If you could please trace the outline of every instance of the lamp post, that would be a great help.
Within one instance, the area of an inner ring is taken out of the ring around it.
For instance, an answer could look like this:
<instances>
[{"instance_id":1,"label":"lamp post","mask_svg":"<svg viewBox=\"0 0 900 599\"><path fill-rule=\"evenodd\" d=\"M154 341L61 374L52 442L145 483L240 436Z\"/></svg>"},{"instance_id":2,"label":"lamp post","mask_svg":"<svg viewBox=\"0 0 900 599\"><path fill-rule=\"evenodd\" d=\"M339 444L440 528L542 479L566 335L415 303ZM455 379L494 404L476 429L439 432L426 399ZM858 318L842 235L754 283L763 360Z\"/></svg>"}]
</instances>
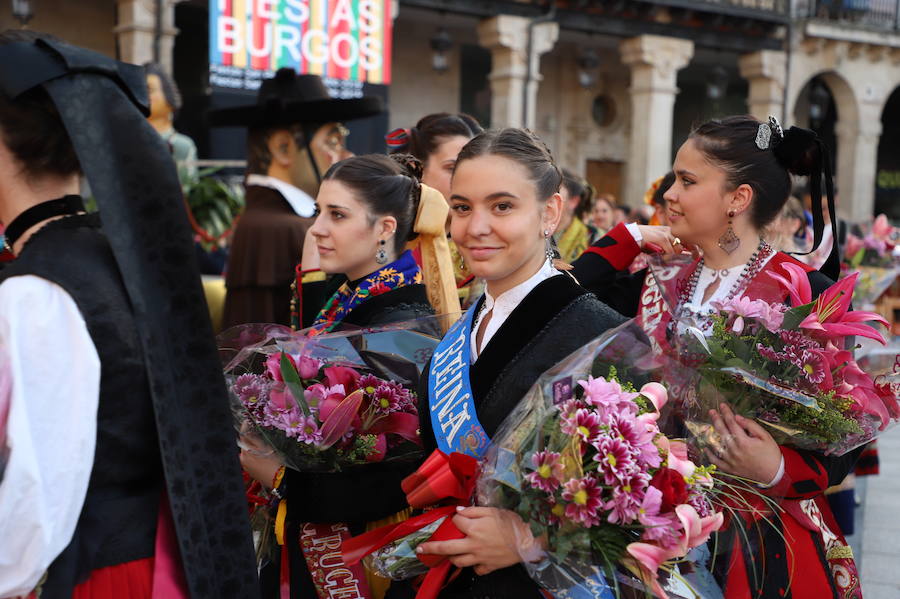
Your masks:
<instances>
[{"instance_id":1,"label":"lamp post","mask_svg":"<svg viewBox=\"0 0 900 599\"><path fill-rule=\"evenodd\" d=\"M822 122L826 116L831 97L824 84L818 80L814 80L810 87L809 96L809 115L811 128L816 129L821 126Z\"/></svg>"},{"instance_id":2,"label":"lamp post","mask_svg":"<svg viewBox=\"0 0 900 599\"><path fill-rule=\"evenodd\" d=\"M22 28L25 28L27 24L34 16L30 1L31 0L12 0L12 14L15 19L19 21Z\"/></svg>"},{"instance_id":3,"label":"lamp post","mask_svg":"<svg viewBox=\"0 0 900 599\"><path fill-rule=\"evenodd\" d=\"M591 48L586 48L577 60L578 70L578 81L580 86L586 89L593 87L596 82L596 70L599 65L599 59L595 49Z\"/></svg>"},{"instance_id":4,"label":"lamp post","mask_svg":"<svg viewBox=\"0 0 900 599\"><path fill-rule=\"evenodd\" d=\"M432 56L432 66L434 70L440 73L447 71L449 68L449 62L447 57L447 53L453 46L453 41L449 33L441 26L430 40L430 45L433 51Z\"/></svg>"}]
</instances>

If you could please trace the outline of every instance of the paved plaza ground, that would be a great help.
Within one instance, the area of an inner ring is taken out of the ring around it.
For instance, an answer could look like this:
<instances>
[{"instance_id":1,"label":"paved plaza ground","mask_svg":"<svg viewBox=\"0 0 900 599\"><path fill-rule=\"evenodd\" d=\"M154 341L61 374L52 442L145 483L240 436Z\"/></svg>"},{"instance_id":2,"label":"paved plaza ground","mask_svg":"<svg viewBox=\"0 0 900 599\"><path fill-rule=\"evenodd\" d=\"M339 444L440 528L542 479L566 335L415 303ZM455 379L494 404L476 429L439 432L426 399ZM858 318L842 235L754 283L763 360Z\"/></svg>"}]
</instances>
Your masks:
<instances>
[{"instance_id":1,"label":"paved plaza ground","mask_svg":"<svg viewBox=\"0 0 900 599\"><path fill-rule=\"evenodd\" d=\"M881 471L880 475L858 478L857 489L862 502L856 513L856 526L858 531L850 541L860 565L863 594L865 599L900 599L900 425L883 434L878 441Z\"/></svg>"}]
</instances>

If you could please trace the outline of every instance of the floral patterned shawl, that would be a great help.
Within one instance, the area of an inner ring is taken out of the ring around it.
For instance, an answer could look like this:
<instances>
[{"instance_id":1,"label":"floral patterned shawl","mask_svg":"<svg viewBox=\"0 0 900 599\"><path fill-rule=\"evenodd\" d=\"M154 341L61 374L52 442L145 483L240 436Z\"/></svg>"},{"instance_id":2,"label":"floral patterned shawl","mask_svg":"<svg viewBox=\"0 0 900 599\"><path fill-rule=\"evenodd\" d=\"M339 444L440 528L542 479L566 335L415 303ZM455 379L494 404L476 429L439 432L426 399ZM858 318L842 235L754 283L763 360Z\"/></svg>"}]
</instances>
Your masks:
<instances>
[{"instance_id":1,"label":"floral patterned shawl","mask_svg":"<svg viewBox=\"0 0 900 599\"><path fill-rule=\"evenodd\" d=\"M313 324L315 334L319 334L333 330L353 309L371 297L383 294L397 288L422 282L421 272L411 252L407 250L402 253L398 259L367 276L354 288L346 283L331 297L317 316Z\"/></svg>"}]
</instances>

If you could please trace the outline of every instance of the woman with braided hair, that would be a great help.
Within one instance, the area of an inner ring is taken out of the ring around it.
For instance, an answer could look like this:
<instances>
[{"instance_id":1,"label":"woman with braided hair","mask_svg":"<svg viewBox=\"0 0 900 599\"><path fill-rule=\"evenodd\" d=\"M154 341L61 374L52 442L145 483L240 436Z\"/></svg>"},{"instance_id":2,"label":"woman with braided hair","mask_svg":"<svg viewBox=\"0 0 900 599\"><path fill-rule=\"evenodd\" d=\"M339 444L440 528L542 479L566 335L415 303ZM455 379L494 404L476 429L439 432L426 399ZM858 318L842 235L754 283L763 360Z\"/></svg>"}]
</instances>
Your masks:
<instances>
[{"instance_id":1,"label":"woman with braided hair","mask_svg":"<svg viewBox=\"0 0 900 599\"><path fill-rule=\"evenodd\" d=\"M415 126L408 129L402 128L395 129L386 136L387 149L390 154L407 153L418 159L423 165L422 183L440 192L445 200L449 200L451 178L459 152L472 138L484 131L475 118L467 114L434 113L421 118ZM479 296L483 289L483 283L475 279L454 243L450 241L450 250L458 292L461 304L466 307Z\"/></svg>"},{"instance_id":2,"label":"woman with braided hair","mask_svg":"<svg viewBox=\"0 0 900 599\"><path fill-rule=\"evenodd\" d=\"M813 197L816 211L815 246L822 240L823 220L819 183L824 173L830 212L835 212L827 152L814 132L794 127L784 132L773 118L764 123L750 116L735 116L705 123L692 132L678 152L673 167L675 181L664 195L669 226L618 225L574 262L574 276L626 316L642 315L646 332L664 348L674 325L672 311L663 301L657 281L644 270L629 275L625 271L644 247L674 254L691 245L702 253L679 286L679 307L695 316L700 328L711 333L710 313L715 302L741 296L788 303L787 293L774 290L768 272L788 276L785 264L799 265L806 271L814 297L833 283L829 277L770 247L762 233L779 213L790 195L791 175L808 176L815 187ZM852 598L862 597L851 552L837 527L823 492L851 472L860 449L839 457L778 445L767 431L752 420L736 415L724 404L710 415L723 444L709 459L722 471L758 483L758 492L779 503L783 510L773 511L757 495L745 494L755 510L738 510L723 529L709 541L711 550L719 551L712 570L728 599L791 597L795 599Z\"/></svg>"}]
</instances>

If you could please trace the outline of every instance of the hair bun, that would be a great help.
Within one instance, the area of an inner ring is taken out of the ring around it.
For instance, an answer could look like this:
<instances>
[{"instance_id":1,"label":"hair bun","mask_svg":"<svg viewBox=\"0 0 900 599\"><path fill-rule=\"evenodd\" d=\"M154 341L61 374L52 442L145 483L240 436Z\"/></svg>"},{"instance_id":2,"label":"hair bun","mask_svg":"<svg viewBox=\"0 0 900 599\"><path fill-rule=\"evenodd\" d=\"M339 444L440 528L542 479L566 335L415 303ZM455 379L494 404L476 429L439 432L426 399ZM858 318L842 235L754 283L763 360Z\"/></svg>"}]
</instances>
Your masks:
<instances>
[{"instance_id":1,"label":"hair bun","mask_svg":"<svg viewBox=\"0 0 900 599\"><path fill-rule=\"evenodd\" d=\"M390 157L400 165L405 170L405 174L419 182L421 182L424 168L422 162L412 155L410 154L391 154Z\"/></svg>"},{"instance_id":2,"label":"hair bun","mask_svg":"<svg viewBox=\"0 0 900 599\"><path fill-rule=\"evenodd\" d=\"M806 176L821 170L823 157L821 153L818 135L814 131L793 126L784 132L783 138L773 149L776 158L781 165L792 174L800 176Z\"/></svg>"}]
</instances>

